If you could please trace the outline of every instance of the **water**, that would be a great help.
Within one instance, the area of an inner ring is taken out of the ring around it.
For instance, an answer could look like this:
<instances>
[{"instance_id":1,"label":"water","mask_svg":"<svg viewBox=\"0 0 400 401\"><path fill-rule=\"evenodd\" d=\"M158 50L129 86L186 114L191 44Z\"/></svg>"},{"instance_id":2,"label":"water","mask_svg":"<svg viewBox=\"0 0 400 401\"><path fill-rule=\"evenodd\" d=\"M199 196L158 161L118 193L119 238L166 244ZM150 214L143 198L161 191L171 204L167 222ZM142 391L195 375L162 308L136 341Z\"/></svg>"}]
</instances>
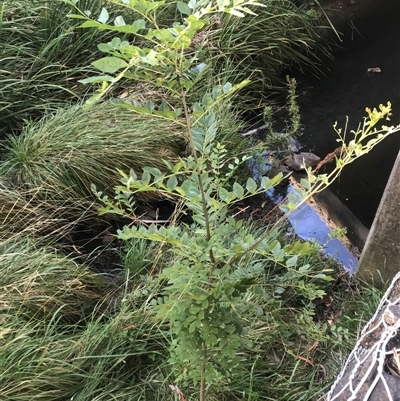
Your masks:
<instances>
[{"instance_id":1,"label":"water","mask_svg":"<svg viewBox=\"0 0 400 401\"><path fill-rule=\"evenodd\" d=\"M358 264L358 259L347 249L346 245L336 238L331 238L332 230L321 216L316 209L306 203L302 203L292 213L288 215L288 220L298 237L306 241L316 241L321 247L322 253L337 260L344 268L352 274L355 270ZM286 188L284 195L274 190L274 188L267 191L267 196L276 204L285 203L286 196L290 194L295 195L296 199L290 200L300 204L300 196L294 190L294 188L290 183ZM255 180L260 181L263 174L271 168L271 164L261 158L249 162L248 165Z\"/></svg>"},{"instance_id":2,"label":"water","mask_svg":"<svg viewBox=\"0 0 400 401\"><path fill-rule=\"evenodd\" d=\"M355 270L358 264L358 260L338 238L331 238L332 230L316 210L307 203L303 203L293 212L288 216L288 220L293 228L297 236L306 241L316 241L321 247L322 253L337 260L342 266L352 274ZM273 199L275 203L280 203L283 198L271 191L267 194ZM287 194L294 194L293 187L290 183L286 190ZM296 195L298 203L300 201L300 197Z\"/></svg>"},{"instance_id":3,"label":"water","mask_svg":"<svg viewBox=\"0 0 400 401\"><path fill-rule=\"evenodd\" d=\"M347 115L349 119L349 128L354 129L366 114L365 107L374 107L391 100L393 111L392 124L400 124L400 0L383 0L377 1L359 0L358 10L355 15L354 22L360 34L356 32L347 25L343 27L344 34L342 48L335 51L335 60L327 62L323 69L326 75L318 79L308 74L297 75L300 111L305 131L300 140L311 151L323 158L338 146L332 125L338 120L338 127L344 127ZM331 188L341 200L359 219L365 226L370 227L373 220L394 162L400 147L400 136L398 132L376 147L372 152L345 168L340 178ZM367 69L373 67L381 67L382 74L368 74Z\"/></svg>"},{"instance_id":4,"label":"water","mask_svg":"<svg viewBox=\"0 0 400 401\"><path fill-rule=\"evenodd\" d=\"M355 129L365 115L365 107L376 107L390 100L393 108L392 124L400 124L400 0L358 0L361 4L353 19L359 33L355 32L349 25L343 26L343 37L342 48L335 51L335 61L327 61L323 68L325 76L317 78L309 74L297 75L300 111L305 131L300 140L307 148L302 151L312 151L322 158L338 147L337 136L332 126L338 120L338 126L344 127L347 115L349 119L349 129ZM367 227L371 226L388 178L400 147L400 134L395 134L376 147L373 151L345 168L340 178L331 188L340 199L358 218ZM355 270L359 261L338 238L330 238L331 229L314 208L307 204L303 204L287 218L298 236L306 241L317 241L321 246L324 254L335 258L352 274ZM377 66L383 71L379 74L369 74L366 69ZM269 196L278 204L283 198L270 191ZM259 173L254 169L253 174L256 179ZM288 186L288 193L292 192L292 187Z\"/></svg>"}]
</instances>

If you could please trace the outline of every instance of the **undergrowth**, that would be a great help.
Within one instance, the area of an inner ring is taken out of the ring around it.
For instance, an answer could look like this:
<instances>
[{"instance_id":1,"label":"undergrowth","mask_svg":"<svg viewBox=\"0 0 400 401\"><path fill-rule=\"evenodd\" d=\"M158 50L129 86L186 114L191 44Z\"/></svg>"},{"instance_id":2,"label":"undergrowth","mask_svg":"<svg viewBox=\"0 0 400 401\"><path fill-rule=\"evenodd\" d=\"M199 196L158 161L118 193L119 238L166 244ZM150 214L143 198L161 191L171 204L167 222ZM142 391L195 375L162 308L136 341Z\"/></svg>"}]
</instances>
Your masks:
<instances>
[{"instance_id":1,"label":"undergrowth","mask_svg":"<svg viewBox=\"0 0 400 401\"><path fill-rule=\"evenodd\" d=\"M78 400L165 401L173 399L171 387L176 379L168 357L171 338L168 332L168 325L158 323L150 306L151 301L165 286L158 274L162 266L169 263L163 248L153 247L143 241L127 243L124 249L125 259L117 283L113 283L51 248L38 246L30 240L19 239L8 245L1 244L0 301L1 315L0 358L0 391L4 400ZM330 262L329 269L340 278L333 282L319 282L319 287L327 293L323 300L311 302L295 291L288 297L279 295L275 290L277 285L290 289L290 283L283 283L280 270L267 262L265 271L257 286L250 287L245 297L246 302L251 308L242 317L247 321L245 339L252 347L244 346L238 349L243 368L236 375L228 376L225 385L212 391L207 400L283 400L316 400L328 388L355 342L359 330L373 313L382 294L339 272L339 268ZM321 258L317 250L308 258L313 267L307 278L311 284L314 275L327 268L327 261ZM196 389L189 387L182 388L186 400L196 400Z\"/></svg>"},{"instance_id":2,"label":"undergrowth","mask_svg":"<svg viewBox=\"0 0 400 401\"><path fill-rule=\"evenodd\" d=\"M316 401L329 387L354 344L359 330L373 313L382 294L343 273L334 261L323 258L317 245L288 236L283 218L261 227L231 215L233 204L278 185L282 177L238 180L238 169L249 160L243 139L236 134L242 129L231 95L246 86L236 65L254 78L253 87L259 91L262 86L272 92L278 84L277 72L293 64L310 66L317 57L315 38L323 28L316 12L285 0L265 0L258 16L249 15L253 1L208 6L205 2L176 3L107 1L107 9L95 0L36 1L4 2L1 31L4 45L1 55L7 62L0 76L2 121L7 137L2 144L0 200L0 395L6 401L44 400L119 401L259 401ZM122 262L99 271L81 262L59 243L73 235L75 226L93 219L115 219L115 212L129 220L117 236L125 242L112 250ZM390 105L369 113L368 122L338 160L335 174L369 148L365 143L378 117L390 113ZM137 206L161 197L175 202L175 210L167 221L141 219ZM87 110L81 104L63 109L59 106L86 96L78 81L101 84ZM309 180L301 181L308 195L327 185L335 176L313 176L309 170ZM115 101L92 104L106 95ZM292 131L298 131L298 120L292 117ZM138 18L144 18L155 30L147 28ZM296 208L290 198L285 212ZM97 217L97 205L102 204L100 212L109 216ZM112 40L108 30L122 34ZM235 86L224 81L230 73ZM76 19L65 18L72 9ZM107 74L93 77L92 70ZM8 134L23 127L18 136ZM108 55L97 61L99 51ZM298 109L291 108L292 116L298 116ZM50 114L38 121L46 109ZM200 61L209 58L208 67ZM295 98L293 83L291 99Z\"/></svg>"},{"instance_id":3,"label":"undergrowth","mask_svg":"<svg viewBox=\"0 0 400 401\"><path fill-rule=\"evenodd\" d=\"M96 45L100 40L104 40L110 35L98 31L81 29L76 21L66 17L70 9L62 0L4 0L0 10L0 57L2 64L0 71L0 138L8 133L20 131L24 119L39 119L48 111L53 111L66 105L80 101L86 94L85 88L78 84L78 80L94 73L93 67L87 65L86 61L95 60L99 53ZM98 0L80 0L76 3L84 9L97 14L101 11L102 3ZM115 7L115 11L122 12L121 8Z\"/></svg>"},{"instance_id":4,"label":"undergrowth","mask_svg":"<svg viewBox=\"0 0 400 401\"><path fill-rule=\"evenodd\" d=\"M319 7L312 8L309 3L299 4L290 0L263 0L259 2L265 6L257 9L256 15L247 15L242 18L232 15L221 15L212 20L212 24L198 37L200 53L204 52L213 64L213 76L220 76L222 81L236 83L240 82L244 79L250 78L251 82L242 93L241 102L251 108L265 106L271 98L285 93L285 81L282 73L290 69L311 70L317 75L321 74L319 67L321 57L331 57L331 47L333 43L327 34L334 30Z\"/></svg>"}]
</instances>

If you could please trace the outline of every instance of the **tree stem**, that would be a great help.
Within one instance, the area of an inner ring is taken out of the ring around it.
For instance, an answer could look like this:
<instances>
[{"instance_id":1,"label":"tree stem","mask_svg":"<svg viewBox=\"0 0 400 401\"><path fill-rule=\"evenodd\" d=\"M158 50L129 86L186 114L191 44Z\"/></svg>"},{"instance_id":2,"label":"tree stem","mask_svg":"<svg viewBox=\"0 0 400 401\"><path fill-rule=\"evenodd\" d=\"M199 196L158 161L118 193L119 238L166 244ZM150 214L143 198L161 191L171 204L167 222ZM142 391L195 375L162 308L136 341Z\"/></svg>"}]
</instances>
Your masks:
<instances>
[{"instance_id":1,"label":"tree stem","mask_svg":"<svg viewBox=\"0 0 400 401\"><path fill-rule=\"evenodd\" d=\"M204 370L203 368L201 373L200 388L200 395L199 400L201 401L205 401L205 381L204 374Z\"/></svg>"},{"instance_id":2,"label":"tree stem","mask_svg":"<svg viewBox=\"0 0 400 401\"><path fill-rule=\"evenodd\" d=\"M205 401L205 366L207 359L207 348L204 342L203 343L203 355L201 365L201 371L200 386L200 390L199 401Z\"/></svg>"},{"instance_id":3,"label":"tree stem","mask_svg":"<svg viewBox=\"0 0 400 401\"><path fill-rule=\"evenodd\" d=\"M197 153L192 132L191 125L190 117L185 94L183 91L181 94L185 117L187 130L189 138L189 143L191 148L192 154L195 160L196 164L196 170L202 202L202 208L205 221L207 241L211 240L211 231L208 211L207 208L206 197L203 183L201 175L202 171L198 161ZM209 252L212 266L211 267L211 276L215 266L215 261L214 254L211 248Z\"/></svg>"}]
</instances>

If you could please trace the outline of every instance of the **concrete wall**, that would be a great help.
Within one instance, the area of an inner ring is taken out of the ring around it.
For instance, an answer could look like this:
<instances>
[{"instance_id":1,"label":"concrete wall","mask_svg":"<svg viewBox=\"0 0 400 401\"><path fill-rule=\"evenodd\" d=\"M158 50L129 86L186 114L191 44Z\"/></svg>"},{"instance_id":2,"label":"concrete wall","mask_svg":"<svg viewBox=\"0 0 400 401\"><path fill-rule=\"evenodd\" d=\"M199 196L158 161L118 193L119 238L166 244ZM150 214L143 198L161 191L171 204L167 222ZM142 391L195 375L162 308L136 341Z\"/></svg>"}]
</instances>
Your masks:
<instances>
[{"instance_id":1,"label":"concrete wall","mask_svg":"<svg viewBox=\"0 0 400 401\"><path fill-rule=\"evenodd\" d=\"M369 231L336 195L328 187L314 197L319 206L326 216L338 227L346 227L347 229L346 237L350 240L351 244L358 248L360 252L364 248L368 235Z\"/></svg>"},{"instance_id":2,"label":"concrete wall","mask_svg":"<svg viewBox=\"0 0 400 401\"><path fill-rule=\"evenodd\" d=\"M393 278L400 269L400 169L400 151L396 160L375 218L366 241L364 249L362 253L356 275L377 286L382 286L383 282L394 279Z\"/></svg>"}]
</instances>

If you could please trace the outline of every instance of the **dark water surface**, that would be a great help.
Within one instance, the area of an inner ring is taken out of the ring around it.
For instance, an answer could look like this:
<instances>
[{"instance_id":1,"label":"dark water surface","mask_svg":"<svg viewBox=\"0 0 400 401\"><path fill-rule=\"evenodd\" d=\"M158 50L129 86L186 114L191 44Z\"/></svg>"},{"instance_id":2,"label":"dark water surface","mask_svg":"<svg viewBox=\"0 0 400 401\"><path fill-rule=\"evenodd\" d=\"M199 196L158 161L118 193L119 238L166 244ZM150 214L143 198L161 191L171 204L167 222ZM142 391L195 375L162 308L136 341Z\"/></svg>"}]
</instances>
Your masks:
<instances>
[{"instance_id":1,"label":"dark water surface","mask_svg":"<svg viewBox=\"0 0 400 401\"><path fill-rule=\"evenodd\" d=\"M349 119L349 129L355 129L366 114L365 107L373 108L391 101L393 113L390 124L400 124L400 0L359 0L353 21L359 33L346 24L342 26L343 37L342 48L335 51L335 60L327 62L324 71L327 76L318 78L306 75L297 76L300 110L305 131L300 140L309 149L322 158L339 146L332 125L337 121L339 127L344 127L347 115ZM331 188L367 228L371 226L373 220L397 154L400 148L400 132L388 138L367 155L345 168L341 176ZM369 74L366 69L379 66L382 70L381 74Z\"/></svg>"}]
</instances>

